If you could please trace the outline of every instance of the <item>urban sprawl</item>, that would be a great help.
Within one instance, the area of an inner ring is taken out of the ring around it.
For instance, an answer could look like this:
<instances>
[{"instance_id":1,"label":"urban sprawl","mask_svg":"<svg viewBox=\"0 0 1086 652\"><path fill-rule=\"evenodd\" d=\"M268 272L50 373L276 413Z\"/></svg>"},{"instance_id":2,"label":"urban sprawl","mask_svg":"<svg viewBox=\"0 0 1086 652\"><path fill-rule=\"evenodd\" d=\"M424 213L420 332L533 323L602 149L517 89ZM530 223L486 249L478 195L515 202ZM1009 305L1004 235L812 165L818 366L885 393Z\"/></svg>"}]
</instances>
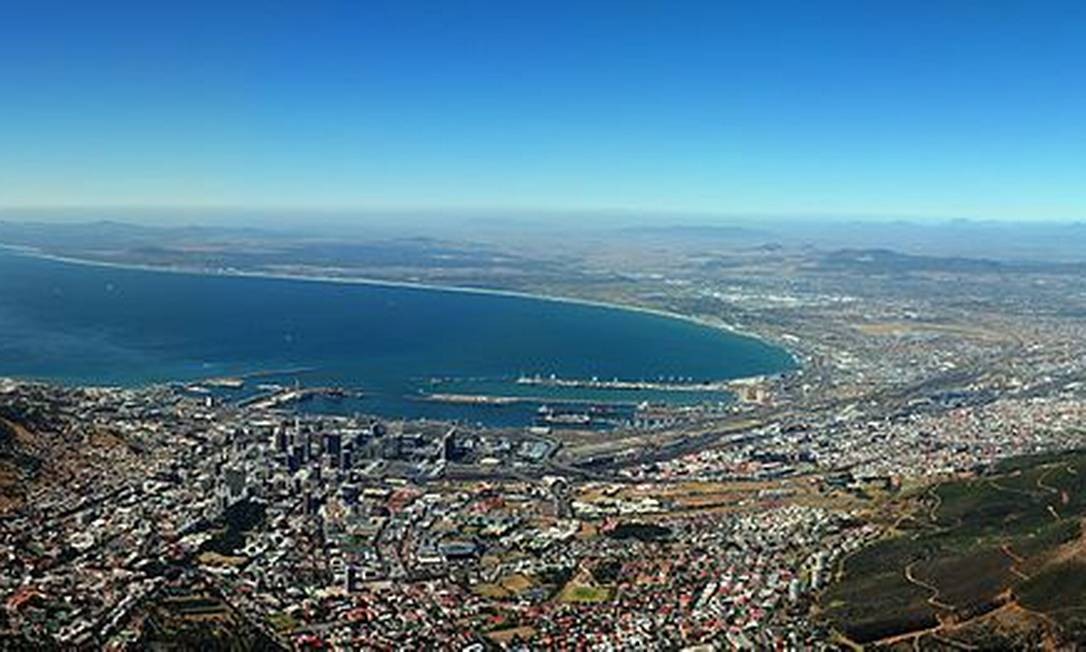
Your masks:
<instances>
[{"instance_id":1,"label":"urban sprawl","mask_svg":"<svg viewBox=\"0 0 1086 652\"><path fill-rule=\"evenodd\" d=\"M753 273L729 278L645 275L631 293L599 298L664 309L752 332L788 348L798 359L795 371L730 384L735 402L695 407L644 405L616 428L584 429L578 419L503 429L458 423L319 414L299 409L283 387L280 400L238 402L184 383L133 389L64 387L12 380L0 382L3 434L19 454L4 472L35 479L4 495L0 524L0 627L5 638L28 646L141 648L166 639L197 647L241 636L251 647L284 648L489 650L830 649L840 644L832 624L819 617L820 596L839 576L844 558L888 534L887 522L873 516L881 499L950 478L984 475L1001 459L1080 447L1086 414L1086 327L1052 306L1085 299L1066 276L1028 276L1017 282L941 272L915 275L907 282L865 273L861 258L803 277Z\"/></svg>"}]
</instances>

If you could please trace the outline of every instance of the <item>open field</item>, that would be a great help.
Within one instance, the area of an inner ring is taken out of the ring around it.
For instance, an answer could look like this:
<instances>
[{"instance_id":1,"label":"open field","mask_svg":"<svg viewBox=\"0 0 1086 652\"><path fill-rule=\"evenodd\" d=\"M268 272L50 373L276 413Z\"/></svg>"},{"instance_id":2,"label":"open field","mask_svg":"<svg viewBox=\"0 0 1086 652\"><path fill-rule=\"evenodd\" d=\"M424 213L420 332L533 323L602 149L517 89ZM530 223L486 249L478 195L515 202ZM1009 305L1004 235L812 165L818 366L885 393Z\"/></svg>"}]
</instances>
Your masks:
<instances>
[{"instance_id":1,"label":"open field","mask_svg":"<svg viewBox=\"0 0 1086 652\"><path fill-rule=\"evenodd\" d=\"M578 579L571 580L557 597L558 602L577 603L594 603L603 602L609 599L610 595L609 588L596 586L592 584L585 583Z\"/></svg>"},{"instance_id":2,"label":"open field","mask_svg":"<svg viewBox=\"0 0 1086 652\"><path fill-rule=\"evenodd\" d=\"M864 334L876 336L905 336L926 334L931 335L946 335L985 340L1007 340L1009 335L988 329L965 325L946 323L918 322L878 322L857 324L855 328Z\"/></svg>"}]
</instances>

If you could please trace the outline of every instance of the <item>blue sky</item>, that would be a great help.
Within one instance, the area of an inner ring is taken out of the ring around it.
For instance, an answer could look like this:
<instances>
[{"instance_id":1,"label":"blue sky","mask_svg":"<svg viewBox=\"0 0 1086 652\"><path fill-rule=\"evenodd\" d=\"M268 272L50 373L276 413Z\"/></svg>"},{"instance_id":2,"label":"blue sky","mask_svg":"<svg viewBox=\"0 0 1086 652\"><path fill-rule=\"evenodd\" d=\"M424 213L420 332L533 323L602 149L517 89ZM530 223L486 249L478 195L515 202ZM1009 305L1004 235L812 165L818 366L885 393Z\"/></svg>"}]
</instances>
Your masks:
<instances>
[{"instance_id":1,"label":"blue sky","mask_svg":"<svg viewBox=\"0 0 1086 652\"><path fill-rule=\"evenodd\" d=\"M129 3L0 1L0 206L200 206L490 210L609 209L739 214L966 217L1004 219L1086 219L1086 2L611 2L390 2Z\"/></svg>"}]
</instances>

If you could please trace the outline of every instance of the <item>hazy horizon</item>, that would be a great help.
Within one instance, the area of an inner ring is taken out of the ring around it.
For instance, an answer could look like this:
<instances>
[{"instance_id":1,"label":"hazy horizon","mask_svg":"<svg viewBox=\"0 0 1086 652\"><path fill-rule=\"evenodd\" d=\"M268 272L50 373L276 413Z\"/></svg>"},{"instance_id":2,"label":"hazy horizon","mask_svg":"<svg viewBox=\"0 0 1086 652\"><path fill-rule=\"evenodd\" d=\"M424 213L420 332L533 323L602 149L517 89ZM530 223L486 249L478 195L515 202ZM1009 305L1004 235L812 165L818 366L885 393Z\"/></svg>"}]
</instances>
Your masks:
<instances>
[{"instance_id":1,"label":"hazy horizon","mask_svg":"<svg viewBox=\"0 0 1086 652\"><path fill-rule=\"evenodd\" d=\"M92 205L62 206L0 206L0 221L73 223L107 221L154 226L229 226L255 220L250 224L273 227L277 225L261 221L267 218L283 219L278 225L292 227L311 225L315 219L321 224L366 225L366 219L378 224L385 220L453 221L468 222L504 222L512 226L529 225L542 219L559 226L566 220L573 220L580 226L586 226L585 220L593 220L587 226L624 227L720 227L735 226L752 227L788 224L857 224L871 227L902 225L929 226L957 225L1024 226L1073 226L1086 224L1086 217L1036 219L1032 218L860 213L778 213L682 211L678 210L596 209L422 207L342 207L338 208L305 206L261 207L232 206Z\"/></svg>"}]
</instances>

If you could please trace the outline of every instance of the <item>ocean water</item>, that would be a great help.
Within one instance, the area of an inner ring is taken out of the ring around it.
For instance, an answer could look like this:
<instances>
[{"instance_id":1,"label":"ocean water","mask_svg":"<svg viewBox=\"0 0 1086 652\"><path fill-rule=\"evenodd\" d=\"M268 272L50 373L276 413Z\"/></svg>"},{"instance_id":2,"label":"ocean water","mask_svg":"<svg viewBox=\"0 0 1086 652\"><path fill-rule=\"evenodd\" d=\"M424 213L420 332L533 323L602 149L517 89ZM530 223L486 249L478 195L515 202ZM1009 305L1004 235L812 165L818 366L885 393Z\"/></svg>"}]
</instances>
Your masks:
<instances>
[{"instance_id":1,"label":"ocean water","mask_svg":"<svg viewBox=\"0 0 1086 652\"><path fill-rule=\"evenodd\" d=\"M550 402L573 399L634 401L646 399L675 401L724 400L726 396L681 393L574 390L519 386L512 381L521 374L651 381L665 376L717 380L783 371L793 364L787 352L757 340L675 319L633 311L509 296L333 282L172 273L56 262L0 249L0 375L65 383L134 386L154 382L181 381L303 367L309 371L257 380L359 389L364 397L345 406L325 405L330 410L359 411L389 416L451 418L498 425L527 424L542 400L497 407L445 404L418 400L424 392L530 395Z\"/></svg>"}]
</instances>

